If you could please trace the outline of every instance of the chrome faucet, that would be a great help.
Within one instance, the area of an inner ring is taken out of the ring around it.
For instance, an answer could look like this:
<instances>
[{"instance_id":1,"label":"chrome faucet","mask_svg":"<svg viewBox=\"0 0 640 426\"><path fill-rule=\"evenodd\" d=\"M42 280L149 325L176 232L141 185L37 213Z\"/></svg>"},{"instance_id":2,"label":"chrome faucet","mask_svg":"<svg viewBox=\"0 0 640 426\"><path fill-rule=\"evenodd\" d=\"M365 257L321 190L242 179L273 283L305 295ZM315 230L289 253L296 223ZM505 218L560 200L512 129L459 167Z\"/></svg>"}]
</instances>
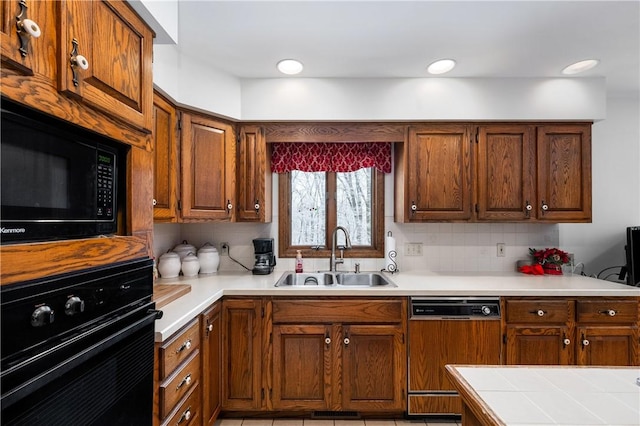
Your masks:
<instances>
[{"instance_id":1,"label":"chrome faucet","mask_svg":"<svg viewBox=\"0 0 640 426\"><path fill-rule=\"evenodd\" d=\"M330 263L330 271L336 271L336 264L344 264L343 251L345 249L352 249L349 233L345 228L341 226L337 226L333 231L332 236L332 243ZM336 259L337 230L342 230L345 236L345 247L340 248L341 252L341 257Z\"/></svg>"}]
</instances>

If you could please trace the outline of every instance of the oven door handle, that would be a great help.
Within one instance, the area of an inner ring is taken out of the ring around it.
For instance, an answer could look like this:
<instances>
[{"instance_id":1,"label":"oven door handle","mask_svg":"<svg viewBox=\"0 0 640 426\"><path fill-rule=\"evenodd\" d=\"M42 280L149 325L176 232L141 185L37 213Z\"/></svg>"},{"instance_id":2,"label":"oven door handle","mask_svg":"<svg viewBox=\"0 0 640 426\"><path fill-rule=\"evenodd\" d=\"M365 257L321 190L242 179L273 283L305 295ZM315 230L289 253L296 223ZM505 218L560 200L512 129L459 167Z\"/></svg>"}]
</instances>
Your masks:
<instances>
[{"instance_id":1,"label":"oven door handle","mask_svg":"<svg viewBox=\"0 0 640 426\"><path fill-rule=\"evenodd\" d=\"M70 371L87 360L108 349L147 326L154 323L158 315L154 308L155 304L151 303L125 316L116 319L87 333L84 337L88 337L98 332L110 331L108 335L73 354L59 363L20 383L11 389L3 389L1 400L3 409L20 400L24 397L34 392L64 374ZM141 311L146 313L143 317L114 330L109 330L129 315L140 314ZM13 371L4 373L9 374L25 368L30 368L30 362L25 362ZM77 343L76 339L71 343Z\"/></svg>"}]
</instances>

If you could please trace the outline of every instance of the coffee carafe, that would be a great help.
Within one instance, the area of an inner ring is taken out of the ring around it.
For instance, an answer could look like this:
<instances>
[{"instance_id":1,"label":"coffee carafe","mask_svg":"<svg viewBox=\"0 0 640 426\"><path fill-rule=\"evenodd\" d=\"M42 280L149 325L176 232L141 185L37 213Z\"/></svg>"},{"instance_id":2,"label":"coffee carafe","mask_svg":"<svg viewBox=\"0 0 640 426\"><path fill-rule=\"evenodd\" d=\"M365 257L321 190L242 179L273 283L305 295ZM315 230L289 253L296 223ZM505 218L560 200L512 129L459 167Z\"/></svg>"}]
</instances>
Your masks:
<instances>
[{"instance_id":1,"label":"coffee carafe","mask_svg":"<svg viewBox=\"0 0 640 426\"><path fill-rule=\"evenodd\" d=\"M276 263L275 256L273 253L273 248L274 238L258 238L253 240L255 256L255 264L252 273L256 275L266 275L271 273Z\"/></svg>"}]
</instances>

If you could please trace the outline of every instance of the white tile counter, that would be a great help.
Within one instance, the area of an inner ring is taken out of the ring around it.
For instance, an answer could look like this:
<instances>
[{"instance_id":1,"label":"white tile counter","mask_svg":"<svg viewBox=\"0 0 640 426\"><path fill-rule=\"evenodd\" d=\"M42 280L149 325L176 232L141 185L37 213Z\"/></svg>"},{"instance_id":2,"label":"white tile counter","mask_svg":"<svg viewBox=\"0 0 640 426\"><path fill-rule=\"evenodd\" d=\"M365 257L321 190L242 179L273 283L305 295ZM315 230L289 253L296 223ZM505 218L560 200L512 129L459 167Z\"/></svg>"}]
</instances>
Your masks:
<instances>
[{"instance_id":1,"label":"white tile counter","mask_svg":"<svg viewBox=\"0 0 640 426\"><path fill-rule=\"evenodd\" d=\"M163 341L214 302L224 296L364 296L509 296L640 296L640 288L629 286L577 275L569 276L535 276L516 273L443 273L427 271L400 272L386 275L397 287L364 288L342 287L331 288L305 287L273 287L284 271L277 271L269 275L253 275L249 272L223 273L188 278L160 279L157 284L191 284L191 292L161 308L165 316L156 322L156 341Z\"/></svg>"},{"instance_id":2,"label":"white tile counter","mask_svg":"<svg viewBox=\"0 0 640 426\"><path fill-rule=\"evenodd\" d=\"M448 371L464 402L463 424L523 426L528 425L640 425L640 386L637 382L640 375L640 367L587 367L457 366L447 366Z\"/></svg>"}]
</instances>

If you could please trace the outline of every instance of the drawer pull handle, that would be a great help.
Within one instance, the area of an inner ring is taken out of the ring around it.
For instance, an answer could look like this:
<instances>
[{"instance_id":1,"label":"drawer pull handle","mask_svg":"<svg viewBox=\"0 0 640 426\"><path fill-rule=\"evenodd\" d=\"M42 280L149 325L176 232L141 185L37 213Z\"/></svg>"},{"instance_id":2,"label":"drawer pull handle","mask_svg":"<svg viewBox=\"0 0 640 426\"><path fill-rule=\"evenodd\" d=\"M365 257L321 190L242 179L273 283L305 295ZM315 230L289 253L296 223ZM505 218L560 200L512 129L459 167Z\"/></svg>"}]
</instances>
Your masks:
<instances>
[{"instance_id":1,"label":"drawer pull handle","mask_svg":"<svg viewBox=\"0 0 640 426\"><path fill-rule=\"evenodd\" d=\"M177 355L178 354L183 351L186 350L190 349L192 345L191 340L192 339L189 339L180 346L176 351Z\"/></svg>"},{"instance_id":2,"label":"drawer pull handle","mask_svg":"<svg viewBox=\"0 0 640 426\"><path fill-rule=\"evenodd\" d=\"M539 310L531 311L529 312L532 314L534 314L540 317L543 317L546 313L547 312L541 309L537 309Z\"/></svg>"},{"instance_id":3,"label":"drawer pull handle","mask_svg":"<svg viewBox=\"0 0 640 426\"><path fill-rule=\"evenodd\" d=\"M191 384L192 378L191 373L188 374L188 375L184 377L182 381L177 385L176 390L178 390L185 385L187 385L187 386Z\"/></svg>"},{"instance_id":4,"label":"drawer pull handle","mask_svg":"<svg viewBox=\"0 0 640 426\"><path fill-rule=\"evenodd\" d=\"M605 310L599 311L600 314L607 315L611 317L614 317L617 313L618 312L612 309L607 309Z\"/></svg>"},{"instance_id":5,"label":"drawer pull handle","mask_svg":"<svg viewBox=\"0 0 640 426\"><path fill-rule=\"evenodd\" d=\"M187 421L191 418L191 407L188 407L185 411L180 418L177 423L177 425L180 425L182 422Z\"/></svg>"}]
</instances>

